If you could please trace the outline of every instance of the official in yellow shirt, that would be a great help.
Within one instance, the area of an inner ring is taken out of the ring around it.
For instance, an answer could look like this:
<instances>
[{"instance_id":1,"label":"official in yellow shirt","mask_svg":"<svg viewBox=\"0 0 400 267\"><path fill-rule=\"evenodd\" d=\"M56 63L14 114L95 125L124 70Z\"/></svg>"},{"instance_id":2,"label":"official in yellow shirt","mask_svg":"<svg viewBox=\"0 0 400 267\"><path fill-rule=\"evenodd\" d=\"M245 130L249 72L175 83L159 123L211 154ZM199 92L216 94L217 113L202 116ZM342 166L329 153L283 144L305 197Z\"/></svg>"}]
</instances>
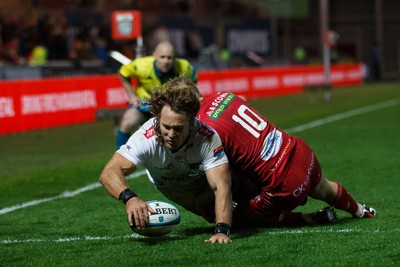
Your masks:
<instances>
[{"instance_id":1,"label":"official in yellow shirt","mask_svg":"<svg viewBox=\"0 0 400 267\"><path fill-rule=\"evenodd\" d=\"M175 51L173 46L170 42L164 41L157 45L152 56L138 58L125 65L121 66L119 73L120 79L127 94L129 103L132 106L124 112L116 138L116 149L118 150L120 146L126 143L130 136L132 131L135 130L148 119L151 117L148 106L145 101L150 98L151 90L163 84L172 78L180 76L186 76L196 83L198 79L197 71L187 60L179 58L175 58ZM137 79L137 88L133 87L131 79Z\"/></svg>"}]
</instances>

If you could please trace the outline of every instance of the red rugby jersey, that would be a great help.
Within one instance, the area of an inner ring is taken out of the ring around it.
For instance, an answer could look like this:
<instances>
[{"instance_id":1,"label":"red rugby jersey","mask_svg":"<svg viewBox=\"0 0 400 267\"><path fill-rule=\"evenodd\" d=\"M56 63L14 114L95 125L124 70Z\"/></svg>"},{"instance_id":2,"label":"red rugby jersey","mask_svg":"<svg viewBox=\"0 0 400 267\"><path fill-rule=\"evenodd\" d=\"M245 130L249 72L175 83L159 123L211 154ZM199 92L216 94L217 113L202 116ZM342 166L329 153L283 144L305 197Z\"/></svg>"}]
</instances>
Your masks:
<instances>
[{"instance_id":1,"label":"red rugby jersey","mask_svg":"<svg viewBox=\"0 0 400 267\"><path fill-rule=\"evenodd\" d=\"M280 183L284 177L285 170L284 166L289 156L295 145L295 140L288 134L284 132L271 123L269 123L267 118L263 116L245 101L241 98L231 93L219 93L201 101L201 108L198 114L198 118L216 130L220 136L226 153L229 159L231 166L238 171L243 178L249 178L260 183L264 190L272 189Z\"/></svg>"}]
</instances>

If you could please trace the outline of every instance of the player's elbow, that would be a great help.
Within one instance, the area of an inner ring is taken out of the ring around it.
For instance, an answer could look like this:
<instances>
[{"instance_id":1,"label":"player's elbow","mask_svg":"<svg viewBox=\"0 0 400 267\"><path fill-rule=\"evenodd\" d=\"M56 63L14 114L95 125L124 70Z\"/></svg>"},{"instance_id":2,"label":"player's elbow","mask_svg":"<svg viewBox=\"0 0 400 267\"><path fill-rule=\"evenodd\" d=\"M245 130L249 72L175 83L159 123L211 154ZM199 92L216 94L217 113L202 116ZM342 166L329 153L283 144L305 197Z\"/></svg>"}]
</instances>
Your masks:
<instances>
[{"instance_id":1,"label":"player's elbow","mask_svg":"<svg viewBox=\"0 0 400 267\"><path fill-rule=\"evenodd\" d=\"M99 177L99 179L98 179L100 183L104 186L108 184L109 179L110 175L110 171L107 165L103 170Z\"/></svg>"}]
</instances>

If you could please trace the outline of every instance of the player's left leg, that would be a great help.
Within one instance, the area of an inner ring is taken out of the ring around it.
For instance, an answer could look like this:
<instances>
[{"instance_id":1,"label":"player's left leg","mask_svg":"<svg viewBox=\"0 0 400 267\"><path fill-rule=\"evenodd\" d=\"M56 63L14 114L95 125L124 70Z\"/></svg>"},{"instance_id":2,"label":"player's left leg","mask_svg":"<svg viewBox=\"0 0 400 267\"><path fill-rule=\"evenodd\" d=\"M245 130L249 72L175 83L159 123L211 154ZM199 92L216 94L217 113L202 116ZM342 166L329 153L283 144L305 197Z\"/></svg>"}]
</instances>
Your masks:
<instances>
[{"instance_id":1,"label":"player's left leg","mask_svg":"<svg viewBox=\"0 0 400 267\"><path fill-rule=\"evenodd\" d=\"M328 224L336 222L336 215L333 208L327 208L314 212L309 213L297 212L291 211L298 207L305 204L311 188L319 182L320 176L320 169L318 161L309 146L303 141L299 139L296 145L296 150L290 155L290 159L283 170L279 171L273 175L280 176L284 176L282 181L277 187L267 190L268 184L263 185L258 190L247 202L238 204L238 208L241 208L242 216L236 216L237 220L243 224L255 224L256 226L273 227L284 226L288 227L303 226L313 224Z\"/></svg>"},{"instance_id":2,"label":"player's left leg","mask_svg":"<svg viewBox=\"0 0 400 267\"><path fill-rule=\"evenodd\" d=\"M251 207L244 205L244 203L239 203L234 210L233 215L233 228L260 227L299 227L313 225L323 225L332 224L337 221L337 217L335 212L332 207L327 207L316 212L306 213L302 212L284 211L279 213L259 214L255 214Z\"/></svg>"}]
</instances>

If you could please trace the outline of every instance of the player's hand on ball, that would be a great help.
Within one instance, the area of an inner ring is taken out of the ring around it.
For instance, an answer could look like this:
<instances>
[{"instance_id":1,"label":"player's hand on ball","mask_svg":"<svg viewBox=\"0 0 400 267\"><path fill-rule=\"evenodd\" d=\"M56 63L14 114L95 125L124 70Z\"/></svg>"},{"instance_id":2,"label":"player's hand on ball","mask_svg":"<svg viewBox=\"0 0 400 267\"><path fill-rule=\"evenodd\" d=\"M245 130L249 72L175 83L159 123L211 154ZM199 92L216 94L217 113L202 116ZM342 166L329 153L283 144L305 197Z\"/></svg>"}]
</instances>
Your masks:
<instances>
[{"instance_id":1,"label":"player's hand on ball","mask_svg":"<svg viewBox=\"0 0 400 267\"><path fill-rule=\"evenodd\" d=\"M220 233L216 233L218 234L214 234L210 239L206 240L205 239L205 243L209 243L214 244L214 243L225 244L231 243L233 241L227 235Z\"/></svg>"},{"instance_id":2,"label":"player's hand on ball","mask_svg":"<svg viewBox=\"0 0 400 267\"><path fill-rule=\"evenodd\" d=\"M134 222L138 229L143 229L148 225L149 221L149 211L152 215L158 213L152 209L146 202L137 197L134 197L129 200L126 204L126 211L128 215L128 221L130 226L133 226Z\"/></svg>"}]
</instances>

